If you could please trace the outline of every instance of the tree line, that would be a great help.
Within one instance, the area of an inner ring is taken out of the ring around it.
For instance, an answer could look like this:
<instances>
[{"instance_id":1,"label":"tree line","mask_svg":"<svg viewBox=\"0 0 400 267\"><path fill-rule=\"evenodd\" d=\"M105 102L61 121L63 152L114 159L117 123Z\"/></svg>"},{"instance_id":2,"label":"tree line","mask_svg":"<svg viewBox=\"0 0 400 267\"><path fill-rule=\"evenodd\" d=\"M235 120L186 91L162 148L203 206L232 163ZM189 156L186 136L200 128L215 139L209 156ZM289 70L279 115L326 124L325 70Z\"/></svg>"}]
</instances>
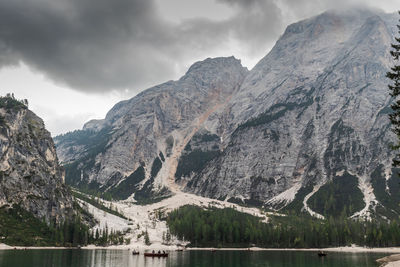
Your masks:
<instances>
[{"instance_id":1,"label":"tree line","mask_svg":"<svg viewBox=\"0 0 400 267\"><path fill-rule=\"evenodd\" d=\"M109 230L106 225L103 229L97 228L94 230L90 230L88 226L82 223L80 219L77 219L73 222L67 221L58 225L55 227L49 227L52 234L51 237L54 242L56 246L74 247L81 246L85 246L89 244L92 244L100 246L117 245L123 244L125 241L123 233L120 231Z\"/></svg>"},{"instance_id":2,"label":"tree line","mask_svg":"<svg viewBox=\"0 0 400 267\"><path fill-rule=\"evenodd\" d=\"M384 247L400 245L400 226L398 221L393 221L389 224L381 222L352 220L342 216L335 218L331 217L325 221L307 216L290 215L270 217L269 222L265 223L258 217L243 213L231 208L219 209L213 208L203 209L193 206L184 206L169 213L167 220L171 233L180 239L190 241L191 246L204 247L208 246L219 247L243 247L254 246L276 248L312 248L346 246L353 244L371 247Z\"/></svg>"},{"instance_id":3,"label":"tree line","mask_svg":"<svg viewBox=\"0 0 400 267\"><path fill-rule=\"evenodd\" d=\"M123 238L124 232L109 230L107 226L102 229L90 230L88 226L84 223L80 216L76 216L75 218L59 223L52 222L48 223L35 217L29 212L17 205L11 206L4 206L0 208L0 242L10 245L31 246L57 246L74 247L92 244L104 246L121 244L131 242Z\"/></svg>"}]
</instances>

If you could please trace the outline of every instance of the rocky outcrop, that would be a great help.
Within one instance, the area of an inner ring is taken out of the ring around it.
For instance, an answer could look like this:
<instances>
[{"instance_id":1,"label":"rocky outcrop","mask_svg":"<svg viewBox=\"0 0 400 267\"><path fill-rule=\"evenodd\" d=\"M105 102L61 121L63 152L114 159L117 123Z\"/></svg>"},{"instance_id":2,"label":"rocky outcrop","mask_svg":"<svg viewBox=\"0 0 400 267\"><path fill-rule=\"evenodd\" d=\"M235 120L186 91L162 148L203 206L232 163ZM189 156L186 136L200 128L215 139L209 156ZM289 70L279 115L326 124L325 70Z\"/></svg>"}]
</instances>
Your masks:
<instances>
[{"instance_id":1,"label":"rocky outcrop","mask_svg":"<svg viewBox=\"0 0 400 267\"><path fill-rule=\"evenodd\" d=\"M60 222L74 214L71 194L64 184L64 173L58 162L56 151L53 141L50 134L45 128L43 121L31 111L22 103L10 97L1 97L0 103L0 205L9 205L16 204L28 211L38 218L44 219L48 222Z\"/></svg>"}]
</instances>

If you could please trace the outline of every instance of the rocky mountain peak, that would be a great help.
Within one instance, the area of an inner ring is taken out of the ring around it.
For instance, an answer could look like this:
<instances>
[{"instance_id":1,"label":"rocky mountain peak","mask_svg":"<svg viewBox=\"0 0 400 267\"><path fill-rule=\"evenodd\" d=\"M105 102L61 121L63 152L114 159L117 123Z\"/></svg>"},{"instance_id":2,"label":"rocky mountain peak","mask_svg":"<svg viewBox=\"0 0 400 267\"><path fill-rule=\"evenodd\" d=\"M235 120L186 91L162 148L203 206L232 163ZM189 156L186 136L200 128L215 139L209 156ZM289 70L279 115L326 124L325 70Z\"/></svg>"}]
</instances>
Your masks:
<instances>
[{"instance_id":1,"label":"rocky mountain peak","mask_svg":"<svg viewBox=\"0 0 400 267\"><path fill-rule=\"evenodd\" d=\"M237 85L237 81L245 77L248 72L247 68L241 66L241 61L232 56L228 57L209 58L195 63L189 68L185 75L181 77L178 81L170 81L153 87L143 91L136 96L128 100L122 101L116 104L107 114L105 120L93 120L85 124L84 129L98 130L104 127L121 123L121 119L124 115L134 113L138 103L146 99L151 100L150 108L153 109L156 99L161 96L172 93L177 95L182 93L190 95L189 98L196 94L200 93L203 95L208 94L212 94L215 89L229 93Z\"/></svg>"},{"instance_id":2,"label":"rocky mountain peak","mask_svg":"<svg viewBox=\"0 0 400 267\"><path fill-rule=\"evenodd\" d=\"M222 154L204 167L201 172L190 178L186 189L198 194L243 203L250 203L281 208L293 202L313 215L313 209L324 215L324 207L313 202L320 201L324 191L333 183L341 183L340 176L360 186L352 189L359 198L348 205L362 207L355 216L369 216L379 210L386 215L393 211L382 210L377 196L381 197L388 193L381 193L377 187L375 192L370 189L378 183L378 177L386 177L386 183L391 183L390 151L388 147L391 137L387 115L390 98L387 93L385 73L391 64L389 50L393 32L388 22L391 17L380 12L356 9L347 11L330 11L309 19L290 25L268 55L262 59L246 77L239 90L232 98L227 106L230 116L229 124L232 133Z\"/></svg>"},{"instance_id":3,"label":"rocky mountain peak","mask_svg":"<svg viewBox=\"0 0 400 267\"><path fill-rule=\"evenodd\" d=\"M241 64L241 60L237 59L233 56L229 57L226 57L208 58L204 60L196 62L190 66L188 70L185 75L180 79L184 79L191 75L205 75L205 73L215 72L219 73L221 70L226 71L228 71L232 69L244 69L240 71L245 71L245 69Z\"/></svg>"}]
</instances>

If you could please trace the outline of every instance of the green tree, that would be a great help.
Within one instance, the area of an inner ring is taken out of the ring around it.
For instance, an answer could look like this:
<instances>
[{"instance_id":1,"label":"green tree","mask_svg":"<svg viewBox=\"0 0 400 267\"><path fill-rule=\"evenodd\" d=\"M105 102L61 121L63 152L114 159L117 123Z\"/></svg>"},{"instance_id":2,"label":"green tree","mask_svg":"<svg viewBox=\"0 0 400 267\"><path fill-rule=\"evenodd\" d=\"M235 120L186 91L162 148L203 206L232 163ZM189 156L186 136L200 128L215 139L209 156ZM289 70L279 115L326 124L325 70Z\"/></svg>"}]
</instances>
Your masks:
<instances>
[{"instance_id":1,"label":"green tree","mask_svg":"<svg viewBox=\"0 0 400 267\"><path fill-rule=\"evenodd\" d=\"M95 237L95 239L98 240L100 236L98 227L96 230Z\"/></svg>"},{"instance_id":2,"label":"green tree","mask_svg":"<svg viewBox=\"0 0 400 267\"><path fill-rule=\"evenodd\" d=\"M80 230L79 221L77 220L75 220L74 224L72 226L72 230L73 234L72 239L72 244L73 246L77 246L78 245L80 240L79 239Z\"/></svg>"},{"instance_id":3,"label":"green tree","mask_svg":"<svg viewBox=\"0 0 400 267\"><path fill-rule=\"evenodd\" d=\"M167 243L168 245L171 241L171 234L169 229L167 229L167 234L166 232L165 240Z\"/></svg>"},{"instance_id":4,"label":"green tree","mask_svg":"<svg viewBox=\"0 0 400 267\"><path fill-rule=\"evenodd\" d=\"M149 235L147 229L146 230L144 234L144 241L147 246L151 245L150 238L149 240Z\"/></svg>"},{"instance_id":5,"label":"green tree","mask_svg":"<svg viewBox=\"0 0 400 267\"><path fill-rule=\"evenodd\" d=\"M400 93L400 61L399 63L400 55L400 37L396 37L395 42L391 45L392 49L390 53L396 63L386 75L392 82L388 85L390 91L390 95L394 98L394 102L391 106L392 110L393 110L391 114L389 114L389 118L393 127L393 131L397 137L397 141L393 147L394 150L400 150L400 97L399 99ZM393 167L400 166L400 153L398 152L393 160ZM400 25L397 25L399 35L400 33Z\"/></svg>"}]
</instances>

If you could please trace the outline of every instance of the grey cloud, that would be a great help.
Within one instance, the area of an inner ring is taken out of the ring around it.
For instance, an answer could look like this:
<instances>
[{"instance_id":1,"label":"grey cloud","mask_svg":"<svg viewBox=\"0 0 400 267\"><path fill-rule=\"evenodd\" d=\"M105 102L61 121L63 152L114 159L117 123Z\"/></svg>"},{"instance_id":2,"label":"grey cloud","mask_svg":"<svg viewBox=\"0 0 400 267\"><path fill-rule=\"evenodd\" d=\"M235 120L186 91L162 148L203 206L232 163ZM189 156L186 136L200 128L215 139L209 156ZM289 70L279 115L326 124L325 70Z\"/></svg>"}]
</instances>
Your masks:
<instances>
[{"instance_id":1,"label":"grey cloud","mask_svg":"<svg viewBox=\"0 0 400 267\"><path fill-rule=\"evenodd\" d=\"M128 89L139 90L177 76L176 69L181 69L194 61L207 57L222 46L227 46L231 40L239 43L242 50L250 57L263 57L269 44L277 39L288 22L282 11L282 6L290 11L294 19L330 6L329 1L312 1L316 5L310 6L311 1L301 0L215 0L231 6L237 12L232 17L217 22L206 18L186 20L177 25L162 20L153 0L12 0L0 0L0 67L15 64L21 61L44 73L50 78L78 90L90 92L103 92L109 90Z\"/></svg>"},{"instance_id":2,"label":"grey cloud","mask_svg":"<svg viewBox=\"0 0 400 267\"><path fill-rule=\"evenodd\" d=\"M294 19L300 19L309 17L325 11L329 9L347 9L357 7L363 7L370 8L369 0L318 0L309 1L307 0L280 0L283 9L287 10L291 14ZM372 0L371 1L376 1Z\"/></svg>"},{"instance_id":3,"label":"grey cloud","mask_svg":"<svg viewBox=\"0 0 400 267\"><path fill-rule=\"evenodd\" d=\"M48 115L45 119L46 123L46 129L50 132L52 136L56 136L58 135L72 130L70 129L81 129L83 124L90 120L93 116L90 116L90 114L79 114L81 115L69 116L63 115L59 115L56 117L48 117Z\"/></svg>"},{"instance_id":4,"label":"grey cloud","mask_svg":"<svg viewBox=\"0 0 400 267\"><path fill-rule=\"evenodd\" d=\"M155 18L154 8L151 1L99 0L46 1L40 0L25 1L20 0L0 1L0 46L1 52L0 63L4 65L14 64L20 60L45 73L54 80L82 90L102 90L131 87L135 83L139 85L157 75L170 74L163 68L159 67L166 64L157 57L158 43L168 42L162 23Z\"/></svg>"},{"instance_id":5,"label":"grey cloud","mask_svg":"<svg viewBox=\"0 0 400 267\"><path fill-rule=\"evenodd\" d=\"M249 7L255 5L256 3L260 3L262 1L256 0L217 0L217 2L226 3L232 5L238 5L244 7ZM272 1L267 1L270 2Z\"/></svg>"}]
</instances>

